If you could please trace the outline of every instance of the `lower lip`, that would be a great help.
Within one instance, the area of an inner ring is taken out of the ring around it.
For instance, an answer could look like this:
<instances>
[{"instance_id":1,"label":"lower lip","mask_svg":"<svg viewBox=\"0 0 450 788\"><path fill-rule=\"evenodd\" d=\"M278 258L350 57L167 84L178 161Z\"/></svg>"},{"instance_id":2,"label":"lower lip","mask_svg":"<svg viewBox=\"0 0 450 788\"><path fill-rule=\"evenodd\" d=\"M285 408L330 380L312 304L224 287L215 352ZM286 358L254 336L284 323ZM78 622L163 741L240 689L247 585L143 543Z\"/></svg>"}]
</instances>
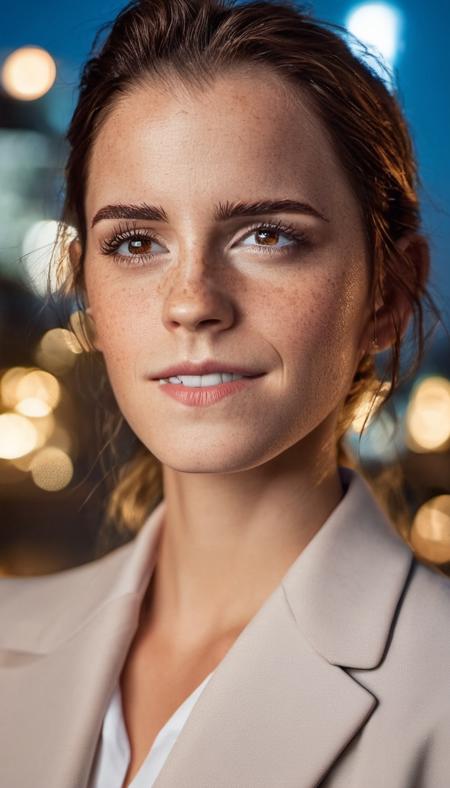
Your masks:
<instances>
[{"instance_id":1,"label":"lower lip","mask_svg":"<svg viewBox=\"0 0 450 788\"><path fill-rule=\"evenodd\" d=\"M181 384L159 384L160 390L169 396L188 406L209 406L230 395L236 393L245 389L262 376L258 375L253 377L246 377L233 381L226 382L219 384L202 387L192 387Z\"/></svg>"}]
</instances>

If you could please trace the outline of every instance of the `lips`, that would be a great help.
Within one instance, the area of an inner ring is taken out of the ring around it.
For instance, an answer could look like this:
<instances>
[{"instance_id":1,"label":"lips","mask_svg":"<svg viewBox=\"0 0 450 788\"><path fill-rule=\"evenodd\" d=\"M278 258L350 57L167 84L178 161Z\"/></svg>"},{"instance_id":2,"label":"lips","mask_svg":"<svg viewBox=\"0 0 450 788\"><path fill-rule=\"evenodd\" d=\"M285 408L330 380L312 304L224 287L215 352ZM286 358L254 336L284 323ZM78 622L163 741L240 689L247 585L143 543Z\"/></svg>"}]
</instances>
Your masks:
<instances>
[{"instance_id":1,"label":"lips","mask_svg":"<svg viewBox=\"0 0 450 788\"><path fill-rule=\"evenodd\" d=\"M204 386L191 386L180 383L159 383L158 387L162 394L167 395L182 404L191 407L209 407L229 397L233 394L238 395L241 391L243 396L245 391L257 385L256 378L261 376L245 376L238 379L220 384Z\"/></svg>"}]
</instances>

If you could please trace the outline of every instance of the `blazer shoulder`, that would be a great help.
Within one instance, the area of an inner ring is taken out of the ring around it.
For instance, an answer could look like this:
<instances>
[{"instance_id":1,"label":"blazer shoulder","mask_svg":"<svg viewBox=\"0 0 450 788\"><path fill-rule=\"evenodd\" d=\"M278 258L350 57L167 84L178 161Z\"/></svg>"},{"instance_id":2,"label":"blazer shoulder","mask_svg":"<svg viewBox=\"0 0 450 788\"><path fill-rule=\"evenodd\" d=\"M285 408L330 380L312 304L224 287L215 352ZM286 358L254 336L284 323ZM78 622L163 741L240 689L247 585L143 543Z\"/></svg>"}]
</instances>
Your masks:
<instances>
[{"instance_id":1,"label":"blazer shoulder","mask_svg":"<svg viewBox=\"0 0 450 788\"><path fill-rule=\"evenodd\" d=\"M418 661L428 670L433 665L439 675L440 668L447 671L450 663L450 578L439 570L425 563L415 556L412 563L410 580L406 587L404 599L400 612L400 620L403 637L407 639L410 647L418 657Z\"/></svg>"},{"instance_id":2,"label":"blazer shoulder","mask_svg":"<svg viewBox=\"0 0 450 788\"><path fill-rule=\"evenodd\" d=\"M90 562L54 573L44 575L20 577L0 577L0 619L2 623L0 630L0 648L10 648L28 650L34 650L35 644L45 644L45 638L40 635L52 628L52 622L69 618L73 629L86 620L93 611L107 599L120 573L122 566L126 563L132 549L133 540Z\"/></svg>"},{"instance_id":3,"label":"blazer shoulder","mask_svg":"<svg viewBox=\"0 0 450 788\"><path fill-rule=\"evenodd\" d=\"M410 580L407 585L390 649L392 657L386 666L391 696L396 698L397 718L401 713L406 729L413 719L412 729L422 738L426 737L430 752L430 763L435 764L440 752L443 762L447 763L450 744L450 702L447 690L450 660L450 578L414 556L411 569ZM429 786L436 784L430 779Z\"/></svg>"}]
</instances>

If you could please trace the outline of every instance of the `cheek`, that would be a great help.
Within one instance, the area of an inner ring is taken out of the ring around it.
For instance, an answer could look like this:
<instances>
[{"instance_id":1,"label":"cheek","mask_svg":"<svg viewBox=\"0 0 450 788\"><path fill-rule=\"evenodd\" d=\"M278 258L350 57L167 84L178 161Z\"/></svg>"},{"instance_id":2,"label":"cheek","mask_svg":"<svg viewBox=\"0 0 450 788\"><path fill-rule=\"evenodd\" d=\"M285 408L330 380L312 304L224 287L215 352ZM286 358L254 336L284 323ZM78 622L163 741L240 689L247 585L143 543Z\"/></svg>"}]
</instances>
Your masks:
<instances>
[{"instance_id":1,"label":"cheek","mask_svg":"<svg viewBox=\"0 0 450 788\"><path fill-rule=\"evenodd\" d=\"M119 373L137 370L137 364L141 356L147 356L147 364L151 363L153 353L155 357L155 332L150 329L151 317L149 311L144 315L132 307L116 300L111 300L109 309L105 309L107 302L102 303L102 307L97 313L98 334L105 361L110 370L115 370Z\"/></svg>"},{"instance_id":2,"label":"cheek","mask_svg":"<svg viewBox=\"0 0 450 788\"><path fill-rule=\"evenodd\" d=\"M363 279L343 274L341 276L321 277L285 292L283 302L279 304L277 319L273 323L268 337L280 356L283 366L283 374L278 380L278 393L284 398L283 413L288 422L302 431L306 423L311 430L324 420L345 398L353 379L358 359L358 343L365 305L365 285Z\"/></svg>"},{"instance_id":3,"label":"cheek","mask_svg":"<svg viewBox=\"0 0 450 788\"><path fill-rule=\"evenodd\" d=\"M298 364L311 363L319 365L329 359L335 364L351 363L358 346L360 327L364 312L366 295L366 283L362 271L336 271L332 276L311 271L311 275L300 277L287 288L272 288L264 320L270 320L270 338L276 348L283 350L290 363Z\"/></svg>"},{"instance_id":4,"label":"cheek","mask_svg":"<svg viewBox=\"0 0 450 788\"><path fill-rule=\"evenodd\" d=\"M151 352L150 338L154 332L151 328L152 318L149 309L149 299L145 299L146 305L144 309L142 294L145 284L140 288L127 286L122 278L111 275L102 276L101 282L95 271L87 271L86 281L89 301L95 320L96 334L99 348L102 353L111 378L117 378L119 383L124 373L132 372L136 361L136 355L142 346L147 347L148 353Z\"/></svg>"}]
</instances>

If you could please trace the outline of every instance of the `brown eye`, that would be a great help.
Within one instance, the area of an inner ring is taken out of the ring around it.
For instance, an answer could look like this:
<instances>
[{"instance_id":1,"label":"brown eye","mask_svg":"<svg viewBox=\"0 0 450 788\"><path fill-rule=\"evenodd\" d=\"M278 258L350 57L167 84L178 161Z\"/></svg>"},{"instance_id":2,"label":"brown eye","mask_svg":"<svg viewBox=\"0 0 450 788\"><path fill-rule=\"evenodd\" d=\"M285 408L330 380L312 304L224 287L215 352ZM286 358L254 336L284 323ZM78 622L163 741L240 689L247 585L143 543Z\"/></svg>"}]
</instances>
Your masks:
<instances>
[{"instance_id":1,"label":"brown eye","mask_svg":"<svg viewBox=\"0 0 450 788\"><path fill-rule=\"evenodd\" d=\"M125 228L127 229L117 231L111 238L103 240L100 244L101 251L106 255L110 255L118 260L125 261L135 257L137 262L132 265L141 264L141 260L150 260L157 256L158 252L154 247L159 247L164 253L164 248L154 236L146 233L137 231L133 228Z\"/></svg>"},{"instance_id":2,"label":"brown eye","mask_svg":"<svg viewBox=\"0 0 450 788\"><path fill-rule=\"evenodd\" d=\"M250 243L249 246L253 246L260 250L275 247L275 251L293 249L304 243L305 239L304 235L299 231L292 227L281 223L269 224L264 224L254 227L244 240L254 239L255 243ZM244 246L249 245L244 242Z\"/></svg>"},{"instance_id":3,"label":"brown eye","mask_svg":"<svg viewBox=\"0 0 450 788\"><path fill-rule=\"evenodd\" d=\"M149 252L152 243L152 239L146 238L148 239L137 239L129 240L127 245L128 247L128 251L132 254L145 254Z\"/></svg>"},{"instance_id":4,"label":"brown eye","mask_svg":"<svg viewBox=\"0 0 450 788\"><path fill-rule=\"evenodd\" d=\"M276 245L280 233L273 230L258 230L254 233L259 243L262 236L262 242L266 245ZM268 243L264 243L269 239Z\"/></svg>"}]
</instances>

